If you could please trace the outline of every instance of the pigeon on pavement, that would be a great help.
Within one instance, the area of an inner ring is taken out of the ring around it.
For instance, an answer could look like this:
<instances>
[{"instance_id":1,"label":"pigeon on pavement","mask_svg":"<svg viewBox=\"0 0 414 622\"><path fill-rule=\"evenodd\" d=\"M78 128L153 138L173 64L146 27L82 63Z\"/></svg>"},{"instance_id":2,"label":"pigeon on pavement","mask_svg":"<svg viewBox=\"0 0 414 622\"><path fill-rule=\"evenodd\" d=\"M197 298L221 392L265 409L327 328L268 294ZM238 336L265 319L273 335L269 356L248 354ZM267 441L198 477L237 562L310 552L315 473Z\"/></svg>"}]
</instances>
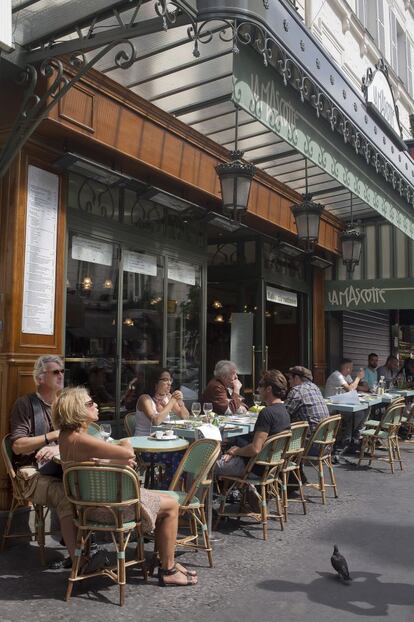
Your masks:
<instances>
[{"instance_id":1,"label":"pigeon on pavement","mask_svg":"<svg viewBox=\"0 0 414 622\"><path fill-rule=\"evenodd\" d=\"M331 557L331 563L333 567L338 574L341 579L345 581L352 581L352 578L350 577L347 563L343 555L340 554L337 545L334 545L334 551Z\"/></svg>"}]
</instances>

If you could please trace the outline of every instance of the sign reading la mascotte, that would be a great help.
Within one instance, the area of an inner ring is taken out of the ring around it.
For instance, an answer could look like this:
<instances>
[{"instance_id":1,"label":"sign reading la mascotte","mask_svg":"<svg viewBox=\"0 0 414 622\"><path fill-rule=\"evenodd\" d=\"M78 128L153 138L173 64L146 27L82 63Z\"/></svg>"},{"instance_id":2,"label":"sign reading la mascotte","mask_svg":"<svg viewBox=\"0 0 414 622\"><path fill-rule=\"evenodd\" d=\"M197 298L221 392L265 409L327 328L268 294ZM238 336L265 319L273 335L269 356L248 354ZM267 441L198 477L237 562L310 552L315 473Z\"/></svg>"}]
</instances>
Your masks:
<instances>
[{"instance_id":1,"label":"sign reading la mascotte","mask_svg":"<svg viewBox=\"0 0 414 622\"><path fill-rule=\"evenodd\" d=\"M400 279L340 281L330 281L326 282L326 289L325 310L330 311L355 310L380 309L414 309L414 279Z\"/></svg>"}]
</instances>

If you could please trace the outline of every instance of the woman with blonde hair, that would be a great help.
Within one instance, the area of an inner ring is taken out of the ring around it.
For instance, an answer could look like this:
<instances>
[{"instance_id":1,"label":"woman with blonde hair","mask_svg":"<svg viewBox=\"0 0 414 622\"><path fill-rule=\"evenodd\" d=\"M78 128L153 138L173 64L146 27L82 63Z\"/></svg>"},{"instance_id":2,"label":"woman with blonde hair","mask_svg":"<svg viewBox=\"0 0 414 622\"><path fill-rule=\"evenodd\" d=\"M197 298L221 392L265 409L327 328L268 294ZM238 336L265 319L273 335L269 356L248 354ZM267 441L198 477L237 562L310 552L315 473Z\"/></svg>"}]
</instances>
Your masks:
<instances>
[{"instance_id":1,"label":"woman with blonde hair","mask_svg":"<svg viewBox=\"0 0 414 622\"><path fill-rule=\"evenodd\" d=\"M135 465L133 447L128 439L123 439L117 444L108 443L98 437L87 434L89 424L98 421L98 408L85 389L81 387L64 389L54 403L52 407L52 418L55 429L60 429L59 442L60 453L63 469L68 462L79 462L97 459L113 460L117 464L123 463L131 466ZM155 534L160 558L160 570L159 579L160 585L172 586L193 585L197 583L196 573L188 570L174 561L175 546L178 526L178 505L177 501L165 493L148 491L141 487L141 513L144 533L155 530Z\"/></svg>"}]
</instances>

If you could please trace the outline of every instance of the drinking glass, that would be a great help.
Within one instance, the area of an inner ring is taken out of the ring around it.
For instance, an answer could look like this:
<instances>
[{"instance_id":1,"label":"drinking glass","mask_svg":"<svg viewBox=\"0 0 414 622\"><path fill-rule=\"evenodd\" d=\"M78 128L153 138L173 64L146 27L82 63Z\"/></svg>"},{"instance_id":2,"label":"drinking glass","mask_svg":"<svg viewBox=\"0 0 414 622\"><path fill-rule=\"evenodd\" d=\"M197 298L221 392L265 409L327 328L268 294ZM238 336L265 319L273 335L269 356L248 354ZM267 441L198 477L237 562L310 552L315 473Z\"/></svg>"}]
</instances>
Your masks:
<instances>
[{"instance_id":1,"label":"drinking glass","mask_svg":"<svg viewBox=\"0 0 414 622\"><path fill-rule=\"evenodd\" d=\"M209 422L211 411L212 413L213 408L212 403L206 403L203 403L203 410L204 414L206 417L208 422Z\"/></svg>"},{"instance_id":2,"label":"drinking glass","mask_svg":"<svg viewBox=\"0 0 414 622\"><path fill-rule=\"evenodd\" d=\"M111 425L112 424L106 423L104 423L100 425L100 433L102 437L105 441L111 436L111 430L112 432Z\"/></svg>"},{"instance_id":3,"label":"drinking glass","mask_svg":"<svg viewBox=\"0 0 414 622\"><path fill-rule=\"evenodd\" d=\"M191 412L194 418L196 418L200 415L201 411L201 403L197 402L193 402L191 406Z\"/></svg>"},{"instance_id":4,"label":"drinking glass","mask_svg":"<svg viewBox=\"0 0 414 622\"><path fill-rule=\"evenodd\" d=\"M257 407L259 407L261 405L261 401L260 394L258 393L254 393L253 397L254 401L254 405Z\"/></svg>"},{"instance_id":5,"label":"drinking glass","mask_svg":"<svg viewBox=\"0 0 414 622\"><path fill-rule=\"evenodd\" d=\"M375 394L377 394L378 390L378 385L379 387L378 383L374 383L372 386L372 392Z\"/></svg>"}]
</instances>

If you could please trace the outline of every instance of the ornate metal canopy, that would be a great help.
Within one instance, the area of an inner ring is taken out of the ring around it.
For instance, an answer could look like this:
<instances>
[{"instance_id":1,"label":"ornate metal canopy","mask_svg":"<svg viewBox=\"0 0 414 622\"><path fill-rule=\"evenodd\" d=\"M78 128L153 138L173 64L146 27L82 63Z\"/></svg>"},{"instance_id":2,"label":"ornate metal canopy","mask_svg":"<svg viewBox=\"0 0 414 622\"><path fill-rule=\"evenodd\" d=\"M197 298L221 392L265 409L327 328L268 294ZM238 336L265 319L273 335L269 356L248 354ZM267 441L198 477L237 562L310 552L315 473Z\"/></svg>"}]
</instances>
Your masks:
<instances>
[{"instance_id":1,"label":"ornate metal canopy","mask_svg":"<svg viewBox=\"0 0 414 622\"><path fill-rule=\"evenodd\" d=\"M252 47L260 57L280 75L286 88L297 94L298 107L303 105L314 112L316 125L333 139L340 137L346 145L351 145L361 166L379 180L406 219L411 219L414 202L414 164L408 155L400 151L366 108L362 93L358 93L306 28L290 5L281 0L220 1L216 0L135 0L111 2L104 0L54 0L13 0L13 11L16 45L13 53L0 57L0 62L12 65L24 91L21 109L12 132L0 155L0 175L5 170L14 156L59 98L91 68L96 68L230 150L234 147L235 110L232 101L232 58L243 47ZM239 118L239 145L248 161L300 193L305 189L304 155L245 112ZM315 161L309 168L309 190L315 199L337 216L346 218L348 214L348 181L339 182ZM354 216L358 218L376 215L376 211L361 198L354 203ZM39 76L54 76L48 92L38 96L35 91ZM64 56L74 68L73 78L66 78L61 61Z\"/></svg>"}]
</instances>

